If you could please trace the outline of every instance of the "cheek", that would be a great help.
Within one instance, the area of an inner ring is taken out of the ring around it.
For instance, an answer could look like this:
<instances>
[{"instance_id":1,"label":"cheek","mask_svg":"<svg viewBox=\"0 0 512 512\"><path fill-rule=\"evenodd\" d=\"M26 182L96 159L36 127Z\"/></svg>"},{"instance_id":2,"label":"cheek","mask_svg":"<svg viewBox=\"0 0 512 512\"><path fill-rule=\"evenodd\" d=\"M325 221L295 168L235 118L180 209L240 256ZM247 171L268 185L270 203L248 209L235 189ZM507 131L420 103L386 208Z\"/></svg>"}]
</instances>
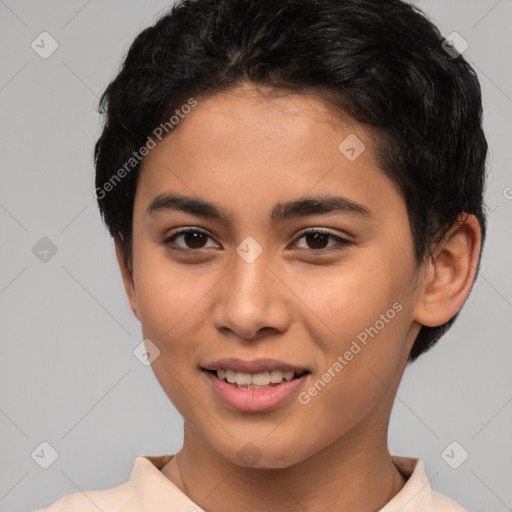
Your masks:
<instances>
[{"instance_id":1,"label":"cheek","mask_svg":"<svg viewBox=\"0 0 512 512\"><path fill-rule=\"evenodd\" d=\"M200 277L201 269L192 270L188 267L172 261L170 257L163 248L151 242L143 241L134 249L134 259L135 265L134 274L137 299L143 329L162 341L176 330L179 323L194 307L207 292L207 283Z\"/></svg>"},{"instance_id":2,"label":"cheek","mask_svg":"<svg viewBox=\"0 0 512 512\"><path fill-rule=\"evenodd\" d=\"M345 313L341 307L337 317L333 315L331 323L337 335L336 342L330 343L323 337L322 356L318 371L299 398L303 414L304 424L308 423L310 417L328 419L322 426L321 436L317 429L307 434L308 440L305 444L313 453L341 435L350 431L381 404L387 402L386 397L396 378L400 374L403 359L404 343L408 332L407 314L399 301L391 303L384 298L369 310L367 302L358 302L346 299L342 304L351 310Z\"/></svg>"},{"instance_id":3,"label":"cheek","mask_svg":"<svg viewBox=\"0 0 512 512\"><path fill-rule=\"evenodd\" d=\"M197 332L198 319L204 316L201 300L211 286L192 272L184 272L182 267L171 263L167 257L141 250L139 254L138 266L135 270L135 283L143 337L152 341L161 352L151 365L153 372L161 387L178 410L187 416L191 407L190 398L183 385L189 378L199 352L199 336L191 335Z\"/></svg>"},{"instance_id":4,"label":"cheek","mask_svg":"<svg viewBox=\"0 0 512 512\"><path fill-rule=\"evenodd\" d=\"M330 352L329 347L336 350L341 350L360 333L380 319L380 315L385 314L403 295L403 279L389 271L389 267L383 260L373 261L368 257L357 256L329 272L322 271L299 276L293 281L297 287L297 294L315 314L307 316L311 319L311 327L316 324L316 338L326 352ZM395 311L391 310L388 316L395 316Z\"/></svg>"},{"instance_id":5,"label":"cheek","mask_svg":"<svg viewBox=\"0 0 512 512\"><path fill-rule=\"evenodd\" d=\"M308 330L321 351L315 384L308 394L312 401L316 400L313 396L322 395L319 401L326 405L333 404L333 409L324 413L336 416L340 422L353 421L368 409L386 389L385 383L389 385L402 363L404 351L411 320L411 313L407 298L409 279L406 265L393 267L390 260L384 257L385 252L380 252L380 258L369 257L347 265L325 277L302 280L304 287L302 291L315 315L309 315Z\"/></svg>"}]
</instances>

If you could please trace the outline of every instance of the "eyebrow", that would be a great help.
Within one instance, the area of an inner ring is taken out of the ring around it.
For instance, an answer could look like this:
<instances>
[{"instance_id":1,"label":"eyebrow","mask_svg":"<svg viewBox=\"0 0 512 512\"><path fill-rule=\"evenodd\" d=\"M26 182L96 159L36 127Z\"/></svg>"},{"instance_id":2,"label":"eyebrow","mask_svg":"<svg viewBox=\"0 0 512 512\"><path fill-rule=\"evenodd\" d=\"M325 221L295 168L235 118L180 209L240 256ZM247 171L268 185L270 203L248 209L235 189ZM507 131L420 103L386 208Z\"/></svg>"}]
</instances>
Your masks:
<instances>
[{"instance_id":1,"label":"eyebrow","mask_svg":"<svg viewBox=\"0 0 512 512\"><path fill-rule=\"evenodd\" d=\"M335 213L372 218L372 213L368 207L345 197L325 195L323 196L312 196L286 202L277 203L272 209L270 217L273 224L293 218ZM180 211L200 217L218 220L229 224L230 216L224 209L213 203L195 197L173 194L156 196L147 207L146 214L153 215L160 212L171 211Z\"/></svg>"}]
</instances>

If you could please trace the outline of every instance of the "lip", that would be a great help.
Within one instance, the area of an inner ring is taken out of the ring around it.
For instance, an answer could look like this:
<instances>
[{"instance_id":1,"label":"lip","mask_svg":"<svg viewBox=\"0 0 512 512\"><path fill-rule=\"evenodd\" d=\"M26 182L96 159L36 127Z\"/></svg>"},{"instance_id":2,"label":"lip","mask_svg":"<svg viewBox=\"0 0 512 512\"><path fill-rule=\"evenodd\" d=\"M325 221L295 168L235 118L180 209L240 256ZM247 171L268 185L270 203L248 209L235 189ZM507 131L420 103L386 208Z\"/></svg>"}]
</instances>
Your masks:
<instances>
[{"instance_id":1,"label":"lip","mask_svg":"<svg viewBox=\"0 0 512 512\"><path fill-rule=\"evenodd\" d=\"M309 375L309 372L289 381L284 381L280 384L266 389L254 390L239 388L233 386L218 378L216 374L211 371L203 370L202 372L210 382L214 391L224 404L236 411L241 412L249 412L253 413L269 411L275 409L289 401L294 397Z\"/></svg>"},{"instance_id":2,"label":"lip","mask_svg":"<svg viewBox=\"0 0 512 512\"><path fill-rule=\"evenodd\" d=\"M213 371L220 369L251 373L262 373L267 371L278 370L285 372L293 372L297 374L311 371L307 368L273 359L257 359L248 361L234 358L224 358L202 366L200 368Z\"/></svg>"}]
</instances>

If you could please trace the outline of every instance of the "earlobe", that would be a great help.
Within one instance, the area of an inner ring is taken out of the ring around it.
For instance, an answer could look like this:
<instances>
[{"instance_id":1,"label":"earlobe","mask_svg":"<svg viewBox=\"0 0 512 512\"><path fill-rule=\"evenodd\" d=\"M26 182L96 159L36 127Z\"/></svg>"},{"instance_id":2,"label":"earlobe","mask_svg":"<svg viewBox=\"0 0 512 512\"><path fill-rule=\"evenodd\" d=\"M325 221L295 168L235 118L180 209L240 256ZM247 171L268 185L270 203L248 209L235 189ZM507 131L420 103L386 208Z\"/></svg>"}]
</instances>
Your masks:
<instances>
[{"instance_id":1,"label":"earlobe","mask_svg":"<svg viewBox=\"0 0 512 512\"><path fill-rule=\"evenodd\" d=\"M133 271L129 267L126 260L123 248L120 241L116 239L115 246L116 256L121 273L125 289L129 304L135 316L140 320L137 303L136 294L133 278Z\"/></svg>"},{"instance_id":2,"label":"earlobe","mask_svg":"<svg viewBox=\"0 0 512 512\"><path fill-rule=\"evenodd\" d=\"M456 222L448 232L443 240L436 248L426 270L426 276L420 288L420 293L416 302L414 319L422 325L432 327L442 325L451 319L460 309L468 296L475 278L481 246L481 232L479 223L474 215L463 214Z\"/></svg>"}]
</instances>

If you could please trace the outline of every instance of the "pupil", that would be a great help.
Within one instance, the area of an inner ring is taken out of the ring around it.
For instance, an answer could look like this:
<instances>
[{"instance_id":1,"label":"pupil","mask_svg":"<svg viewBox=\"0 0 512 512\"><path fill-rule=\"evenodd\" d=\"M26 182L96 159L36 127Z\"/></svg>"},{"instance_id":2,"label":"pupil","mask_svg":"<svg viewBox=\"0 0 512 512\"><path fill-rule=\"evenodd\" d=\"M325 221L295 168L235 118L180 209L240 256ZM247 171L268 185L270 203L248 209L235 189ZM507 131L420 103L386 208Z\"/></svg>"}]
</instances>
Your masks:
<instances>
[{"instance_id":1,"label":"pupil","mask_svg":"<svg viewBox=\"0 0 512 512\"><path fill-rule=\"evenodd\" d=\"M322 233L308 233L307 235L306 233L306 238L308 245L312 246L311 245L319 244L323 247L313 247L311 248L318 249L325 248L327 244L327 243L322 244L322 240L325 242L329 241L328 240L329 235Z\"/></svg>"},{"instance_id":2,"label":"pupil","mask_svg":"<svg viewBox=\"0 0 512 512\"><path fill-rule=\"evenodd\" d=\"M188 232L184 234L185 243L191 248L201 248L202 246L202 241L204 244L204 240L200 239L206 237L206 235L202 233L195 231L197 232Z\"/></svg>"}]
</instances>

